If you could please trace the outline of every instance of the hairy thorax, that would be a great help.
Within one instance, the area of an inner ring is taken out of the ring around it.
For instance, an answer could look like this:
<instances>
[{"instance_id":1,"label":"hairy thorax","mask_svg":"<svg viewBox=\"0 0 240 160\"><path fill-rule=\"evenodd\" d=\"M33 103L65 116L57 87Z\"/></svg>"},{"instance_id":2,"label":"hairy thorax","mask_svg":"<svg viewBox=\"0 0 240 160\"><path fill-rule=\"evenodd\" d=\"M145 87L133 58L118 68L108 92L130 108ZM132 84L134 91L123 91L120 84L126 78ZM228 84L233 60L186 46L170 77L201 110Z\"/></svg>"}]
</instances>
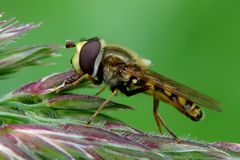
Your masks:
<instances>
[{"instance_id":1,"label":"hairy thorax","mask_svg":"<svg viewBox=\"0 0 240 160\"><path fill-rule=\"evenodd\" d=\"M116 86L119 86L119 84L123 84L128 82L129 80L130 82L130 76L123 72L128 65L127 62L125 62L119 58L117 57L109 56L103 60L102 63L103 69L102 67L103 76L103 80L106 84L110 86L111 90L112 89Z\"/></svg>"}]
</instances>

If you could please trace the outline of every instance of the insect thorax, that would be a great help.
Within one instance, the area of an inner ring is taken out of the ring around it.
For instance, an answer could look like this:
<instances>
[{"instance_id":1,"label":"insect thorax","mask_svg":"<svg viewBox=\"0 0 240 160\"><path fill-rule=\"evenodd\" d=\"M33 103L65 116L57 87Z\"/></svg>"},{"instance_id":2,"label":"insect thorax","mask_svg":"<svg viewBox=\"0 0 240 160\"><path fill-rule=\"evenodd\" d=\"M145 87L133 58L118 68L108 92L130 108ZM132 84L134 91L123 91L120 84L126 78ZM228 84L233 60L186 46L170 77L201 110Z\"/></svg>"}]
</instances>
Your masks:
<instances>
[{"instance_id":1,"label":"insect thorax","mask_svg":"<svg viewBox=\"0 0 240 160\"><path fill-rule=\"evenodd\" d=\"M126 67L128 66L127 62L124 61L118 57L112 56L107 56L102 62L102 66L103 80L106 84L110 86L111 90L112 89L117 86L122 85L123 85L127 84L130 80L130 75L126 75L128 74L122 72L125 68Z\"/></svg>"}]
</instances>

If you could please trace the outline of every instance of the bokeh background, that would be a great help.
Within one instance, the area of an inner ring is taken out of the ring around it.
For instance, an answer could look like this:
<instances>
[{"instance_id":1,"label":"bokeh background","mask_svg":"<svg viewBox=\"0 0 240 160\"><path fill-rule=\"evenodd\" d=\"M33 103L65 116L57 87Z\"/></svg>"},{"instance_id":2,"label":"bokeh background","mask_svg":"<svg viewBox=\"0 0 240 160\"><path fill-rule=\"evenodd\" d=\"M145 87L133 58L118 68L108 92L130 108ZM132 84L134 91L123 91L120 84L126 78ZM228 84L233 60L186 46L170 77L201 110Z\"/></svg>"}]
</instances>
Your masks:
<instances>
[{"instance_id":1,"label":"bokeh background","mask_svg":"<svg viewBox=\"0 0 240 160\"><path fill-rule=\"evenodd\" d=\"M223 0L203 0L199 1L183 0L123 0L119 1L103 0L99 1L95 0L71 0L65 1L53 0L49 1L45 0L38 1L26 0L22 1L14 0L0 0L0 11L5 13L4 18L15 17L22 23L37 22L35 23L43 22L42 26L29 33L12 46L19 46L35 44L65 44L65 40L70 39L76 41L83 37L88 37L98 36L103 38L109 42L121 44L138 52L141 56L152 60L152 66L153 70L185 84L215 98L223 104L222 109L222 113L204 109L205 117L201 122L193 122L170 106L162 103L159 109L159 112L170 127L178 136L207 141L225 141L240 142L240 22L240 0L234 0L227 1ZM136 128L152 133L157 133L157 129L152 114L152 98L141 94L133 97L127 97L120 95L114 98L115 101L133 106L136 111L120 111L108 112L107 114L119 119ZM67 70L71 68L69 61L72 54L73 50L62 49L59 53L63 56L48 59L46 62L54 62L56 65L49 65L26 68L17 73L7 80L1 80L0 85L0 95L2 96L11 91L29 82L37 80L42 77L55 72L59 72ZM87 94L91 94L96 93L98 89L81 89L76 92ZM111 93L107 91L100 96L106 97Z\"/></svg>"}]
</instances>

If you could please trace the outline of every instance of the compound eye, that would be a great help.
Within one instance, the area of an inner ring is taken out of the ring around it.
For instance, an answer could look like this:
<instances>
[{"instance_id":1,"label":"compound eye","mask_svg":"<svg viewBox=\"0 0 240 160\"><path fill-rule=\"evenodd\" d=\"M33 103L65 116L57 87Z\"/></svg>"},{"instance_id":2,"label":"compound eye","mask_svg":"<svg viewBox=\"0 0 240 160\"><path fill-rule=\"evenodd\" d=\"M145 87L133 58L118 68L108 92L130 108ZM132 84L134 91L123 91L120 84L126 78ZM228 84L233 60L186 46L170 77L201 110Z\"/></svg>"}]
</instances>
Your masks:
<instances>
[{"instance_id":1,"label":"compound eye","mask_svg":"<svg viewBox=\"0 0 240 160\"><path fill-rule=\"evenodd\" d=\"M87 40L87 41L83 46L80 51L79 62L79 64L81 68L84 73L89 73L87 74L92 75L94 71L94 69L95 61L100 52L101 48L101 44L98 38L94 38Z\"/></svg>"}]
</instances>

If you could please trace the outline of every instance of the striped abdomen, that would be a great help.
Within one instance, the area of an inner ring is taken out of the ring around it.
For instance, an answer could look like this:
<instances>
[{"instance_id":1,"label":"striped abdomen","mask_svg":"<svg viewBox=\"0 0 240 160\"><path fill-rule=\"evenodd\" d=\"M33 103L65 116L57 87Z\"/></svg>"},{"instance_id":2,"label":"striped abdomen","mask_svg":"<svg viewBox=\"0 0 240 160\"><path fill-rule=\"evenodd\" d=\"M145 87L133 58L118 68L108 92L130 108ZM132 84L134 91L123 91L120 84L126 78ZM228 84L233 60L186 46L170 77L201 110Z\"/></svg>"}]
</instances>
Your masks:
<instances>
[{"instance_id":1,"label":"striped abdomen","mask_svg":"<svg viewBox=\"0 0 240 160\"><path fill-rule=\"evenodd\" d=\"M202 115L202 111L201 111L199 106L196 105L196 103L190 101L182 97L178 96L175 94L163 89L159 88L157 88L157 95L159 99L163 101L176 107L179 111L183 113L188 117L194 121L199 121L201 119Z\"/></svg>"}]
</instances>

